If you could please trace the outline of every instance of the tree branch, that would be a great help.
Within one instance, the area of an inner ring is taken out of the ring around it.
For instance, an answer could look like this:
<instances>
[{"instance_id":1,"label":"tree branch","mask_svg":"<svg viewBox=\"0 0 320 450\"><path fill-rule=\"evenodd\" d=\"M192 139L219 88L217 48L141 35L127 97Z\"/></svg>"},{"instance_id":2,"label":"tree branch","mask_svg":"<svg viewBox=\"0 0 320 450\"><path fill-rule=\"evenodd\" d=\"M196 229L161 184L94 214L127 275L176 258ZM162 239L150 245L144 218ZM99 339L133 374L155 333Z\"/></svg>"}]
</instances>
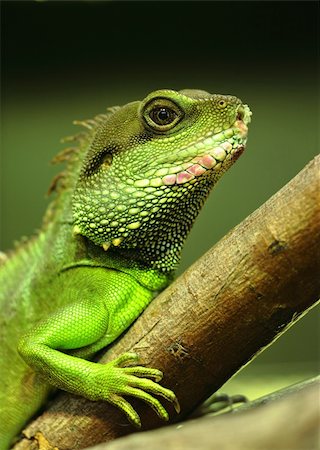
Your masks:
<instances>
[{"instance_id":1,"label":"tree branch","mask_svg":"<svg viewBox=\"0 0 320 450\"><path fill-rule=\"evenodd\" d=\"M319 297L320 285L319 269L320 229L319 177L320 169L320 157L317 157L280 191L228 234L151 303L147 309L121 339L108 350L102 361L109 361L125 351L136 351L146 365L158 368L166 373L162 384L175 391L181 404L182 413L177 417L172 407L168 406L173 421L181 420L201 402L224 383L255 355L272 342L314 304ZM24 430L26 438L15 446L16 450L31 448L30 440L39 430L52 445L61 449L77 449L114 439L134 431L120 412L107 403L90 401L68 394L59 394L47 411ZM160 421L150 408L133 399L133 404L141 416L144 430L161 426Z\"/></svg>"},{"instance_id":2,"label":"tree branch","mask_svg":"<svg viewBox=\"0 0 320 450\"><path fill-rule=\"evenodd\" d=\"M254 449L265 450L315 450L319 449L319 405L315 400L319 395L320 379L316 378L282 390L235 409L230 413L221 415L217 417L205 416L195 420L189 420L178 426L172 426L143 433L139 435L135 434L115 441L89 448L92 450L139 450L143 448L152 448L152 450L161 450L165 448L190 450L199 449L213 450L217 449L232 450L250 450Z\"/></svg>"}]
</instances>

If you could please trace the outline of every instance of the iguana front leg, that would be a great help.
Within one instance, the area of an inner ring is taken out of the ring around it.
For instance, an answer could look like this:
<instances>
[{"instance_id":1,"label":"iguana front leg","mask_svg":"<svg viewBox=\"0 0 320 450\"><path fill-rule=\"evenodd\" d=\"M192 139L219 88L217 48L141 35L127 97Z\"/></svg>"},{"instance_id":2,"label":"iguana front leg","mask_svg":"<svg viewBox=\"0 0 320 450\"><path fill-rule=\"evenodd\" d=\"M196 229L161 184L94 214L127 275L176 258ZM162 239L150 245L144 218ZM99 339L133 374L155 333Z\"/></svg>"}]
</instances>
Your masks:
<instances>
[{"instance_id":1,"label":"iguana front leg","mask_svg":"<svg viewBox=\"0 0 320 450\"><path fill-rule=\"evenodd\" d=\"M106 365L83 360L79 355L87 357L107 345L125 330L152 298L152 293L127 274L111 270L87 268L80 270L82 279L89 272L88 282L94 286L94 295L88 298L88 289L82 292L74 288L71 292L83 297L62 308L40 323L20 340L18 349L20 354L33 369L38 372L51 384L59 388L82 396L92 400L105 400L121 409L135 426L141 426L139 415L123 396L128 395L141 399L153 408L162 420L168 420L168 412L154 395L158 395L174 403L176 410L179 410L178 402L173 392L156 383L162 378L162 372L156 369L137 366L138 355L128 352ZM79 269L72 273L75 287L79 276Z\"/></svg>"}]
</instances>

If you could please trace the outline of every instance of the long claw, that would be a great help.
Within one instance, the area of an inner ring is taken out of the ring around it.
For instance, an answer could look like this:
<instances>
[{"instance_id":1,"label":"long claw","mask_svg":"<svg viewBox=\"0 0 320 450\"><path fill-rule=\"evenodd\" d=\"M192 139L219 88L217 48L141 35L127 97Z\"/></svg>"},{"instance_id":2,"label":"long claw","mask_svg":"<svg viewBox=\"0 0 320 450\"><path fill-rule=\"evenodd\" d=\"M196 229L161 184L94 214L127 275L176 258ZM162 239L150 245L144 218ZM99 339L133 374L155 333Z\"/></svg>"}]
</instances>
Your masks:
<instances>
[{"instance_id":1,"label":"long claw","mask_svg":"<svg viewBox=\"0 0 320 450\"><path fill-rule=\"evenodd\" d=\"M173 401L173 405L175 409L175 411L179 414L181 410L179 402L176 396L175 399Z\"/></svg>"},{"instance_id":2,"label":"long claw","mask_svg":"<svg viewBox=\"0 0 320 450\"><path fill-rule=\"evenodd\" d=\"M135 426L137 428L141 428L141 421L139 416L130 403L121 396L116 394L114 394L109 397L108 401L113 405L121 410L126 416L131 424Z\"/></svg>"}]
</instances>

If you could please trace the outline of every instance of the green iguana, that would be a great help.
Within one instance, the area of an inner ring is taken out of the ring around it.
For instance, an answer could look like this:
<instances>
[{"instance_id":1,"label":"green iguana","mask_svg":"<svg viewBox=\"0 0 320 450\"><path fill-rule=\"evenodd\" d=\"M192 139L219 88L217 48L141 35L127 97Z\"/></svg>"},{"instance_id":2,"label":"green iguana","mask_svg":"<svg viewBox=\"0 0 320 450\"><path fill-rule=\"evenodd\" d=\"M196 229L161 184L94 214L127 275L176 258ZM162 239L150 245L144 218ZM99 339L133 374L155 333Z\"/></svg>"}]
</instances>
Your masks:
<instances>
[{"instance_id":1,"label":"green iguana","mask_svg":"<svg viewBox=\"0 0 320 450\"><path fill-rule=\"evenodd\" d=\"M186 237L212 187L244 150L251 113L249 107L233 96L214 95L198 90L157 90L143 100L112 108L106 113L84 122L88 131L76 136L77 146L62 152L55 160L67 162L67 168L52 188L58 192L46 213L42 230L25 244L8 255L0 270L1 302L1 339L0 450L6 450L29 418L38 410L54 387L83 396L91 400L104 400L120 408L134 425L140 426L139 416L124 396L131 396L145 401L165 421L169 415L156 396L162 396L180 410L174 393L158 384L163 374L158 370L137 365L138 356L127 352L107 365L88 361L95 353L115 340L137 318L159 291L171 281Z\"/></svg>"}]
</instances>

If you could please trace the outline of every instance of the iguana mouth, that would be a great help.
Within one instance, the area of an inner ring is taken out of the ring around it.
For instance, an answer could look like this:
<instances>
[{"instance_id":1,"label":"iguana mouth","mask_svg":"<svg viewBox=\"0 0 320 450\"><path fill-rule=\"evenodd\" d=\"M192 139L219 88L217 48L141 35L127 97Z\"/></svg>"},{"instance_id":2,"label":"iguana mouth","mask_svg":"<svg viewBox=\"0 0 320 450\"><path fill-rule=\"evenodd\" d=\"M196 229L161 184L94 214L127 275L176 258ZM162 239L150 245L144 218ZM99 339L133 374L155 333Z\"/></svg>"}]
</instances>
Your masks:
<instances>
[{"instance_id":1,"label":"iguana mouth","mask_svg":"<svg viewBox=\"0 0 320 450\"><path fill-rule=\"evenodd\" d=\"M203 156L194 157L191 162L187 164L185 170L174 174L164 176L162 179L164 185L183 184L188 182L202 175L210 170L219 171L222 165L227 161L237 159L243 152L245 148L245 144L240 143L233 147L229 142L225 142L218 147L214 148Z\"/></svg>"},{"instance_id":2,"label":"iguana mouth","mask_svg":"<svg viewBox=\"0 0 320 450\"><path fill-rule=\"evenodd\" d=\"M154 172L150 179L138 180L134 182L134 186L141 187L151 186L155 187L175 185L179 185L190 182L195 182L196 178L211 170L218 172L226 162L235 161L244 152L248 128L243 120L238 117L231 128L217 134L207 133L206 138L192 144L178 153L178 157L187 160L187 156L199 153L187 162L181 162L167 168L162 168Z\"/></svg>"},{"instance_id":3,"label":"iguana mouth","mask_svg":"<svg viewBox=\"0 0 320 450\"><path fill-rule=\"evenodd\" d=\"M210 131L203 137L177 152L176 156L179 161L171 162L172 166L165 166L166 160L160 161L163 167L148 171L147 177L143 179L135 180L134 185L137 187L145 187L149 186L154 187L178 185L195 182L197 178L210 170L217 172L228 162L234 162L243 152L245 148L248 129L247 125L250 121L251 111L247 105L240 105L237 112L236 119L231 127L218 133Z\"/></svg>"}]
</instances>

